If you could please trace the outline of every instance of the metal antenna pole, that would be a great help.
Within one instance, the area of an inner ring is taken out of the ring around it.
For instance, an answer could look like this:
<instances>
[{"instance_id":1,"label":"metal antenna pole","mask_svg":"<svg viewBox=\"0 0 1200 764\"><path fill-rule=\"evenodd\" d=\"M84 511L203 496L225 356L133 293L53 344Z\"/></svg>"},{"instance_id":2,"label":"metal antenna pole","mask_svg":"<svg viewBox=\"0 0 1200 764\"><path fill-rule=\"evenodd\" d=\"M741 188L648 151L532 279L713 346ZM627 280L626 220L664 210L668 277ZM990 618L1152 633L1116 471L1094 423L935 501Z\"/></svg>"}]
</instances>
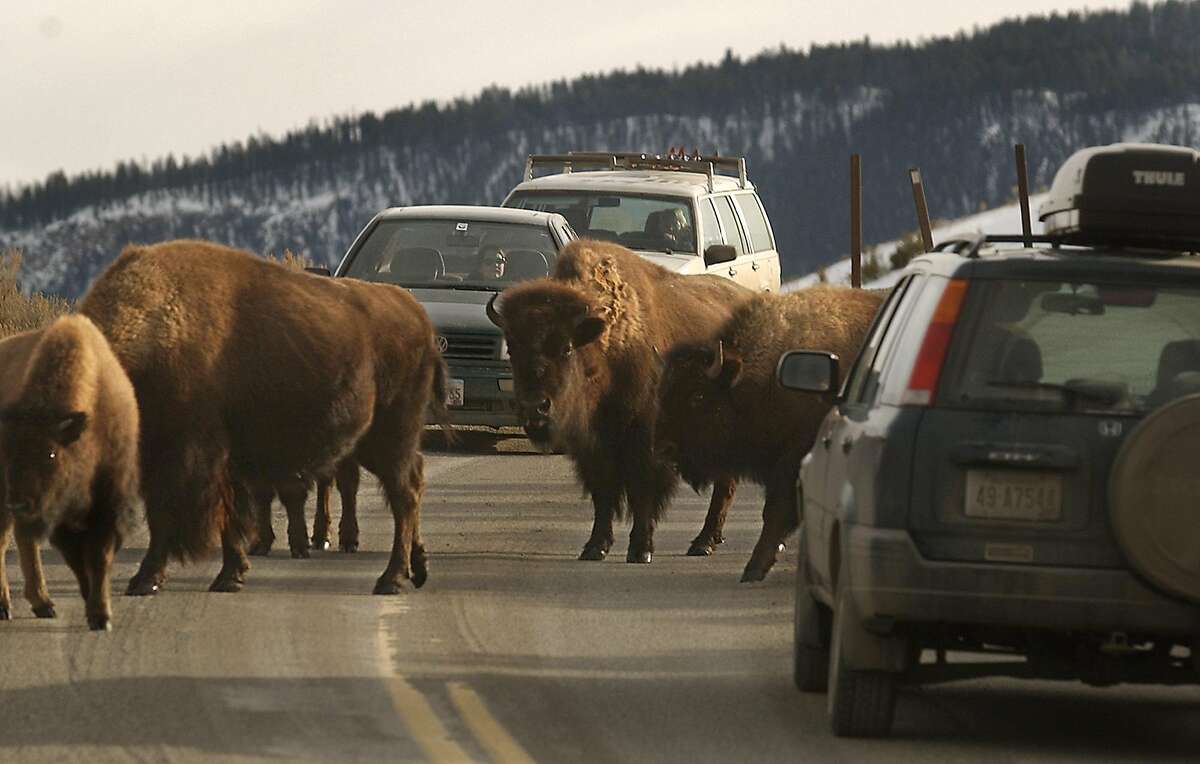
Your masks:
<instances>
[{"instance_id":1,"label":"metal antenna pole","mask_svg":"<svg viewBox=\"0 0 1200 764\"><path fill-rule=\"evenodd\" d=\"M850 156L850 237L851 263L851 287L858 288L862 287L862 210L861 187L861 156L856 153Z\"/></svg>"}]
</instances>

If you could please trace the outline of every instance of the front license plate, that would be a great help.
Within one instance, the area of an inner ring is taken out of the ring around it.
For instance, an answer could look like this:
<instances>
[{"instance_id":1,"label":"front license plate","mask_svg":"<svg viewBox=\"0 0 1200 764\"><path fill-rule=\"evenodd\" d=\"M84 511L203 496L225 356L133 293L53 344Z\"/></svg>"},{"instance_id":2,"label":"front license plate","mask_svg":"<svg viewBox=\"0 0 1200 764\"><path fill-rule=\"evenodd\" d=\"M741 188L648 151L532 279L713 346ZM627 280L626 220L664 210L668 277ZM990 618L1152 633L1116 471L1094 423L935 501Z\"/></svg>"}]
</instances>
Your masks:
<instances>
[{"instance_id":1,"label":"front license plate","mask_svg":"<svg viewBox=\"0 0 1200 764\"><path fill-rule=\"evenodd\" d=\"M464 405L465 401L465 385L463 379L458 379L452 378L448 380L448 386L446 394L446 405L450 407L460 407Z\"/></svg>"},{"instance_id":2,"label":"front license plate","mask_svg":"<svg viewBox=\"0 0 1200 764\"><path fill-rule=\"evenodd\" d=\"M969 470L967 474L964 512L967 517L981 519L1044 522L1053 522L1062 518L1062 476L1054 473L990 470Z\"/></svg>"}]
</instances>

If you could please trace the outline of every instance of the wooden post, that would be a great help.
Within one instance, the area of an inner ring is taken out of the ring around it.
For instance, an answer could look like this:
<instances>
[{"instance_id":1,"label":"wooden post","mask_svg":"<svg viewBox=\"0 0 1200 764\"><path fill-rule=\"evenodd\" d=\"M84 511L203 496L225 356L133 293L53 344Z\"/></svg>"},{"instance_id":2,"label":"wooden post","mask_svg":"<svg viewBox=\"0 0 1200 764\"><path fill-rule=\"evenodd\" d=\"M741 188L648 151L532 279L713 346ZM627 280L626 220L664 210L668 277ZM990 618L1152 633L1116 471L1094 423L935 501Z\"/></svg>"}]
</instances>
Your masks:
<instances>
[{"instance_id":1,"label":"wooden post","mask_svg":"<svg viewBox=\"0 0 1200 764\"><path fill-rule=\"evenodd\" d=\"M930 221L919 168L910 168L910 176L915 206L924 249L925 252L932 252L934 247Z\"/></svg>"},{"instance_id":2,"label":"wooden post","mask_svg":"<svg viewBox=\"0 0 1200 764\"><path fill-rule=\"evenodd\" d=\"M850 172L850 197L851 201L850 218L851 281L851 287L856 288L862 288L862 239L861 156L856 153L851 155Z\"/></svg>"},{"instance_id":3,"label":"wooden post","mask_svg":"<svg viewBox=\"0 0 1200 764\"><path fill-rule=\"evenodd\" d=\"M1024 144L1019 143L1014 146L1017 172L1019 198L1021 213L1024 247L1029 249L1033 247L1030 207L1026 157Z\"/></svg>"}]
</instances>

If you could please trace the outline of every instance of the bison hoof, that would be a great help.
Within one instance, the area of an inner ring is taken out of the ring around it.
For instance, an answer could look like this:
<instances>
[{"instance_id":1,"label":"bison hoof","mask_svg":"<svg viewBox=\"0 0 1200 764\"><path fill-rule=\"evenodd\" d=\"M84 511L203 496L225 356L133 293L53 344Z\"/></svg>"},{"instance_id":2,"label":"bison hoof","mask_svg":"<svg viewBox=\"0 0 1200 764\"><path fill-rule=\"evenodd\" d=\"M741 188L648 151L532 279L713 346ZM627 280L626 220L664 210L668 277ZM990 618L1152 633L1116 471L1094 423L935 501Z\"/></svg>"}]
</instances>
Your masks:
<instances>
[{"instance_id":1,"label":"bison hoof","mask_svg":"<svg viewBox=\"0 0 1200 764\"><path fill-rule=\"evenodd\" d=\"M310 554L307 547L291 548L291 557L294 559L310 559Z\"/></svg>"},{"instance_id":2,"label":"bison hoof","mask_svg":"<svg viewBox=\"0 0 1200 764\"><path fill-rule=\"evenodd\" d=\"M269 544L256 543L248 549L247 554L254 556L269 556L271 548Z\"/></svg>"},{"instance_id":3,"label":"bison hoof","mask_svg":"<svg viewBox=\"0 0 1200 764\"><path fill-rule=\"evenodd\" d=\"M395 595L403 593L405 588L401 580L394 579L387 576L381 576L377 581L373 590L373 594L378 595Z\"/></svg>"},{"instance_id":4,"label":"bison hoof","mask_svg":"<svg viewBox=\"0 0 1200 764\"><path fill-rule=\"evenodd\" d=\"M414 554L412 558L412 566L413 570L411 580L415 588L421 588L426 582L428 578L428 562L423 550L418 554Z\"/></svg>"},{"instance_id":5,"label":"bison hoof","mask_svg":"<svg viewBox=\"0 0 1200 764\"><path fill-rule=\"evenodd\" d=\"M693 541L687 552L687 556L711 556L715 551L715 544L698 541Z\"/></svg>"},{"instance_id":6,"label":"bison hoof","mask_svg":"<svg viewBox=\"0 0 1200 764\"><path fill-rule=\"evenodd\" d=\"M741 583L755 582L759 582L765 579L769 569L748 567L744 571L740 580Z\"/></svg>"},{"instance_id":7,"label":"bison hoof","mask_svg":"<svg viewBox=\"0 0 1200 764\"><path fill-rule=\"evenodd\" d=\"M640 564L648 564L652 562L653 553L650 551L640 551L630 550L627 554L626 562Z\"/></svg>"},{"instance_id":8,"label":"bison hoof","mask_svg":"<svg viewBox=\"0 0 1200 764\"><path fill-rule=\"evenodd\" d=\"M585 546L578 559L584 561L599 561L604 560L607 555L608 550L600 546Z\"/></svg>"},{"instance_id":9,"label":"bison hoof","mask_svg":"<svg viewBox=\"0 0 1200 764\"><path fill-rule=\"evenodd\" d=\"M130 580L125 594L128 596L151 596L157 594L160 588L160 582L148 577L144 578L136 576Z\"/></svg>"},{"instance_id":10,"label":"bison hoof","mask_svg":"<svg viewBox=\"0 0 1200 764\"><path fill-rule=\"evenodd\" d=\"M314 538L311 542L311 548L315 550L326 551L330 549L331 545L328 539L320 538L322 539Z\"/></svg>"},{"instance_id":11,"label":"bison hoof","mask_svg":"<svg viewBox=\"0 0 1200 764\"><path fill-rule=\"evenodd\" d=\"M6 621L11 620L11 615L9 607L6 605L2 605L4 606L0 606L0 621Z\"/></svg>"},{"instance_id":12,"label":"bison hoof","mask_svg":"<svg viewBox=\"0 0 1200 764\"><path fill-rule=\"evenodd\" d=\"M241 591L244 586L244 581L239 578L223 575L218 575L209 588L209 592L232 593L236 593Z\"/></svg>"},{"instance_id":13,"label":"bison hoof","mask_svg":"<svg viewBox=\"0 0 1200 764\"><path fill-rule=\"evenodd\" d=\"M340 544L340 551L344 553L351 554L356 553L359 549L359 545L357 541L352 542L344 542Z\"/></svg>"},{"instance_id":14,"label":"bison hoof","mask_svg":"<svg viewBox=\"0 0 1200 764\"><path fill-rule=\"evenodd\" d=\"M89 615L87 618L89 629L93 631L103 631L108 632L112 631L112 624L110 616L106 615Z\"/></svg>"},{"instance_id":15,"label":"bison hoof","mask_svg":"<svg viewBox=\"0 0 1200 764\"><path fill-rule=\"evenodd\" d=\"M38 606L33 608L33 613L37 618L48 619L53 619L57 617L53 604L49 604Z\"/></svg>"}]
</instances>

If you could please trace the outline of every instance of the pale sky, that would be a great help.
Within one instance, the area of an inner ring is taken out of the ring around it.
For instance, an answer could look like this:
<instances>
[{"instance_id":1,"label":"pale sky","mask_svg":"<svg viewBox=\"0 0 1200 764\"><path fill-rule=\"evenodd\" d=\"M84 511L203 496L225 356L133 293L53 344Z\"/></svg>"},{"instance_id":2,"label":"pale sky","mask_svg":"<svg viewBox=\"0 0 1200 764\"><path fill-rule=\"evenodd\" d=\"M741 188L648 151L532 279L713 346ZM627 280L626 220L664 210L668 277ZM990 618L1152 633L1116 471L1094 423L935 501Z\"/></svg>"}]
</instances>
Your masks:
<instances>
[{"instance_id":1,"label":"pale sky","mask_svg":"<svg viewBox=\"0 0 1200 764\"><path fill-rule=\"evenodd\" d=\"M668 68L719 59L728 47L744 58L785 43L790 48L869 37L879 43L939 36L1012 17L1072 10L1128 7L1130 0L890 0L722 0L644 0L500 2L493 0L457 0L417 3L374 0L110 0L0 0L0 186L24 183L60 168L70 173L111 167L117 160L204 154L221 142L239 140L260 131L276 136L313 119L387 109L430 98L442 101L472 95L490 84L512 87L639 65Z\"/></svg>"}]
</instances>

